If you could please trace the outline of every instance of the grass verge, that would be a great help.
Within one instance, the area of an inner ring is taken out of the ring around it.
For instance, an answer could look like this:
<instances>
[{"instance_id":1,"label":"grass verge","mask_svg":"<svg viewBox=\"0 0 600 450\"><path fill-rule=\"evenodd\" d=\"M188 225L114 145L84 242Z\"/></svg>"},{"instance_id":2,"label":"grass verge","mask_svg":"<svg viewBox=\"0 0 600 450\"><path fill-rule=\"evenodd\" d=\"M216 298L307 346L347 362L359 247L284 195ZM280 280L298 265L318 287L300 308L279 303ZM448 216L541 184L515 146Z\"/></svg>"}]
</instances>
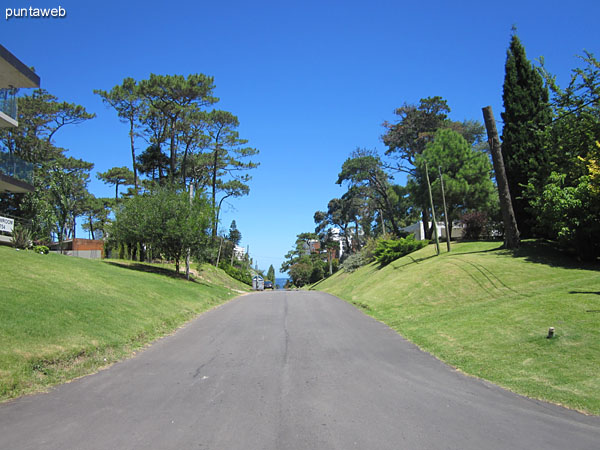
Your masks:
<instances>
[{"instance_id":1,"label":"grass verge","mask_svg":"<svg viewBox=\"0 0 600 450\"><path fill-rule=\"evenodd\" d=\"M434 256L434 247L430 246L400 259L383 268L372 263L351 274L340 272L313 287L330 293L358 306L366 313L385 323L425 350L464 372L493 382L523 395L556 403L591 414L600 414L600 378L597 373L600 362L600 273L598 265L582 265L562 255L543 243L526 241L520 250L514 253L499 249L499 242L454 243L452 252ZM556 328L555 338L546 339L549 326Z\"/></svg>"},{"instance_id":2,"label":"grass verge","mask_svg":"<svg viewBox=\"0 0 600 450\"><path fill-rule=\"evenodd\" d=\"M230 278L220 270L208 265L202 266L193 282L186 281L168 266L116 261L97 261L52 254L42 255L0 246L0 370L0 401L43 390L50 386L90 373L127 356L157 338L171 332L191 318L248 290L246 286Z\"/></svg>"}]
</instances>

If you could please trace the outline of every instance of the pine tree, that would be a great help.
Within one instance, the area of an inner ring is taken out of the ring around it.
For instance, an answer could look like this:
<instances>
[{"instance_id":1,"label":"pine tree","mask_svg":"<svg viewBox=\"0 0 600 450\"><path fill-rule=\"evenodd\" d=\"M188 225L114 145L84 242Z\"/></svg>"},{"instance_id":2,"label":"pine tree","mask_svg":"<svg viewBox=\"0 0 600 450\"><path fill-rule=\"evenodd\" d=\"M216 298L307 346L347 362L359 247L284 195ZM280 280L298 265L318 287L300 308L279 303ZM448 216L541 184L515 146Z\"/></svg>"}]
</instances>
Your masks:
<instances>
[{"instance_id":1,"label":"pine tree","mask_svg":"<svg viewBox=\"0 0 600 450\"><path fill-rule=\"evenodd\" d=\"M550 155L544 142L543 129L551 122L552 114L549 104L549 94L541 76L526 57L525 50L516 34L513 33L507 55L503 93L504 110L502 117L504 123L502 138L502 153L515 216L522 237L531 236L533 216L529 209L529 203L524 194L525 186L530 182L538 184L546 179L549 174Z\"/></svg>"}]
</instances>

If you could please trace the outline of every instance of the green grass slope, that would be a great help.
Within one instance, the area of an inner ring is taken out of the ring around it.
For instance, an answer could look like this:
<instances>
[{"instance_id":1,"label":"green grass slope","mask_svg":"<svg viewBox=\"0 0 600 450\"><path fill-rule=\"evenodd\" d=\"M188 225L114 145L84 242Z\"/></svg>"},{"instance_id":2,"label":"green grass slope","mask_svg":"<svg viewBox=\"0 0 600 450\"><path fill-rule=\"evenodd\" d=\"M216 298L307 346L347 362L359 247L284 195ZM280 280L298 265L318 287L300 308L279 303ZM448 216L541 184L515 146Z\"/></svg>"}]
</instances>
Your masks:
<instances>
[{"instance_id":1,"label":"green grass slope","mask_svg":"<svg viewBox=\"0 0 600 450\"><path fill-rule=\"evenodd\" d=\"M528 242L516 253L500 250L497 242L454 243L452 252L435 257L432 245L381 268L374 264L366 266L351 274L340 272L312 287L335 295L360 307L368 314L385 323L428 352L467 373L493 382L524 395L553 402L593 414L600 414L600 271L597 265L580 265L540 243ZM553 339L546 339L549 326L555 327L557 333Z\"/></svg>"},{"instance_id":2,"label":"green grass slope","mask_svg":"<svg viewBox=\"0 0 600 450\"><path fill-rule=\"evenodd\" d=\"M174 275L173 269L156 265L110 261L89 260L59 255L41 255L0 246L0 401L31 392L87 374L128 355L156 338L172 331L196 315L228 300L248 290L246 286L230 278L222 271L211 266L204 265L192 283Z\"/></svg>"}]
</instances>

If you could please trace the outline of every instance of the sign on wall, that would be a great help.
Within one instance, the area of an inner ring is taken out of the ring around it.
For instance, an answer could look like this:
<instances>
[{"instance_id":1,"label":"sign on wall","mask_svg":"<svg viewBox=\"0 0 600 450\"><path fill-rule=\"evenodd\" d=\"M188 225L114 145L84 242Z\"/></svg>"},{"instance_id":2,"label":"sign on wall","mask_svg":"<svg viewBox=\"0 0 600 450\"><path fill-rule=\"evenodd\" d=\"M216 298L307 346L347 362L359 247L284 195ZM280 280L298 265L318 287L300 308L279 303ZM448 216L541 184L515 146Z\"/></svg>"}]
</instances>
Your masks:
<instances>
[{"instance_id":1,"label":"sign on wall","mask_svg":"<svg viewBox=\"0 0 600 450\"><path fill-rule=\"evenodd\" d=\"M7 232L12 233L14 228L14 219L7 218L3 217L0 217L0 231L4 231Z\"/></svg>"}]
</instances>

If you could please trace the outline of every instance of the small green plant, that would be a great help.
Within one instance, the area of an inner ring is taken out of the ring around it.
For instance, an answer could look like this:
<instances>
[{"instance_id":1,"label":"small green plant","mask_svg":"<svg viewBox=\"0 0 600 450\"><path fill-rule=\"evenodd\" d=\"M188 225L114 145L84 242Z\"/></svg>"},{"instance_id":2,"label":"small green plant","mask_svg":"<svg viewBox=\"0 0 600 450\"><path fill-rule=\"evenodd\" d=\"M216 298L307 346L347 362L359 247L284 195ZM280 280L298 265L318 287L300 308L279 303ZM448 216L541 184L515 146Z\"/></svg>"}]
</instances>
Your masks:
<instances>
[{"instance_id":1,"label":"small green plant","mask_svg":"<svg viewBox=\"0 0 600 450\"><path fill-rule=\"evenodd\" d=\"M381 239L377 241L377 245L373 253L377 262L383 266L384 266L399 258L427 246L427 241L418 241L414 238L414 234L407 237L398 239Z\"/></svg>"},{"instance_id":2,"label":"small green plant","mask_svg":"<svg viewBox=\"0 0 600 450\"><path fill-rule=\"evenodd\" d=\"M14 248L21 249L29 249L32 245L32 234L30 229L20 224L16 224L13 230L12 237L12 244Z\"/></svg>"},{"instance_id":3,"label":"small green plant","mask_svg":"<svg viewBox=\"0 0 600 450\"><path fill-rule=\"evenodd\" d=\"M341 265L344 270L349 273L353 272L359 268L370 263L374 260L374 252L376 248L377 243L375 239L370 238L359 252L353 254L347 257Z\"/></svg>"},{"instance_id":4,"label":"small green plant","mask_svg":"<svg viewBox=\"0 0 600 450\"><path fill-rule=\"evenodd\" d=\"M49 249L47 246L43 245L36 245L31 249L35 252L41 254L47 254L49 253Z\"/></svg>"},{"instance_id":5,"label":"small green plant","mask_svg":"<svg viewBox=\"0 0 600 450\"><path fill-rule=\"evenodd\" d=\"M226 262L222 261L219 264L219 268L225 271L229 276L250 286L252 286L252 277L251 273L247 270L233 266Z\"/></svg>"}]
</instances>

